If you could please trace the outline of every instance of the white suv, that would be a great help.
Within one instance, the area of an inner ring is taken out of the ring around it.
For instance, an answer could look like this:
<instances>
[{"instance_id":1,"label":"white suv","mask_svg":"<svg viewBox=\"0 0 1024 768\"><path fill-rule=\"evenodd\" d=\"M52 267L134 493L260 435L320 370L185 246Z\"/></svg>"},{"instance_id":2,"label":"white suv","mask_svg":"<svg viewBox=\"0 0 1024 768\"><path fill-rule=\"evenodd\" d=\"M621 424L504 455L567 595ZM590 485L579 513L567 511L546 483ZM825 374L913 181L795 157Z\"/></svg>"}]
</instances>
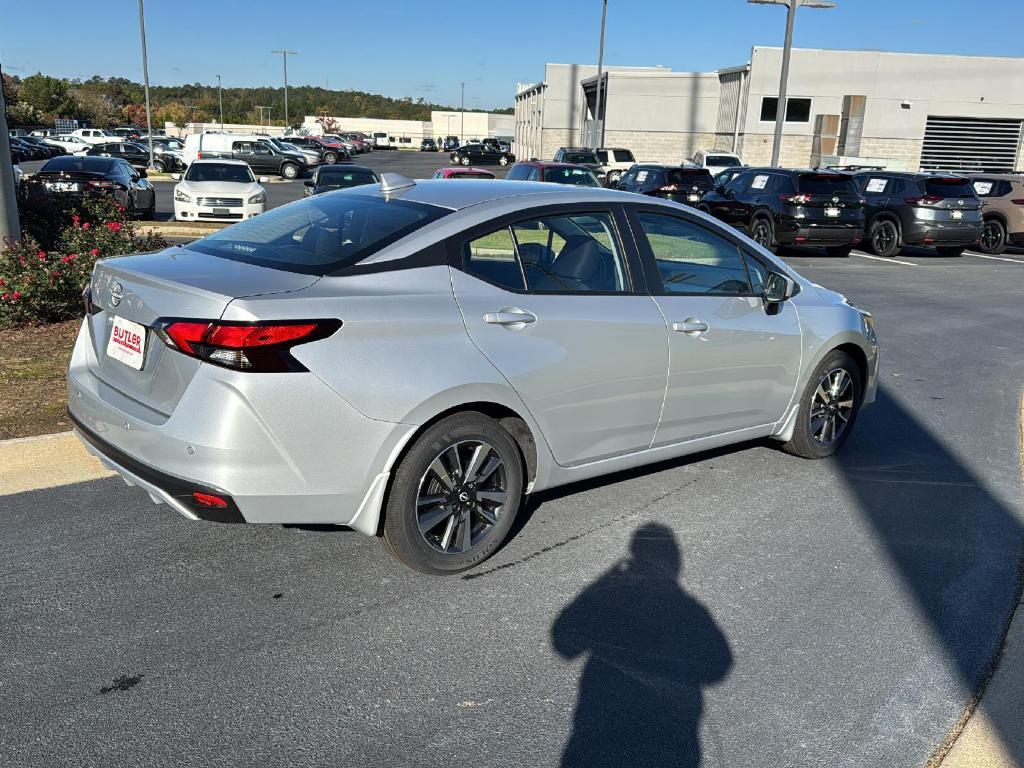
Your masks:
<instances>
[{"instance_id":1,"label":"white suv","mask_svg":"<svg viewBox=\"0 0 1024 768\"><path fill-rule=\"evenodd\" d=\"M630 150L622 148L603 148L595 150L601 165L601 169L606 175L608 185L618 181L623 173L636 163L635 157Z\"/></svg>"},{"instance_id":2,"label":"white suv","mask_svg":"<svg viewBox=\"0 0 1024 768\"><path fill-rule=\"evenodd\" d=\"M701 168L705 168L714 176L725 169L744 165L741 160L737 155L732 153L707 150L698 150L689 161L694 165Z\"/></svg>"}]
</instances>

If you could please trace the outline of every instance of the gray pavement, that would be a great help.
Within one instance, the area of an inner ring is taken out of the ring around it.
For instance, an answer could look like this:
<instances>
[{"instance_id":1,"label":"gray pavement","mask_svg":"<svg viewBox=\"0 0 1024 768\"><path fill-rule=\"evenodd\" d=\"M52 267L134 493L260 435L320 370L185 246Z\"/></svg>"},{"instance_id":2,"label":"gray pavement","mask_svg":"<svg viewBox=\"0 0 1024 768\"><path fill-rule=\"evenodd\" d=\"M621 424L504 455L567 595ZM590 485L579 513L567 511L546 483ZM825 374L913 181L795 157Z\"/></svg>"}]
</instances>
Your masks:
<instances>
[{"instance_id":1,"label":"gray pavement","mask_svg":"<svg viewBox=\"0 0 1024 768\"><path fill-rule=\"evenodd\" d=\"M1022 545L1017 408L1024 368L1019 295L1024 260L940 259L921 251L889 264L860 256L839 260L806 253L785 255L799 270L875 312L884 351L879 403L865 411L847 447L835 460L807 463L760 442L560 489L533 498L514 538L496 557L463 578L424 578L393 562L376 541L340 529L225 526L188 522L113 478L0 498L4 535L0 567L0 763L22 766L175 765L558 765L569 743L566 765L839 766L920 766L943 741L987 673L1015 602ZM684 751L693 734L699 734L700 754ZM658 670L672 667L673 689Z\"/></svg>"}]
</instances>

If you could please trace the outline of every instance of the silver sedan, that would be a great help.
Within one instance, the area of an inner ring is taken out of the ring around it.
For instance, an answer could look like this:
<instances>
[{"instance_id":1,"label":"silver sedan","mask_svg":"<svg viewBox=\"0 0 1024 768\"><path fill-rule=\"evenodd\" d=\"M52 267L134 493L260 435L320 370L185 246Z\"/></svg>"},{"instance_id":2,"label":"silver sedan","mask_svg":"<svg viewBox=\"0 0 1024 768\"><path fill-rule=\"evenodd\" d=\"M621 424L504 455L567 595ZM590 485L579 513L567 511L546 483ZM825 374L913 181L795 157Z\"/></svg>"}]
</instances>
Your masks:
<instances>
[{"instance_id":1,"label":"silver sedan","mask_svg":"<svg viewBox=\"0 0 1024 768\"><path fill-rule=\"evenodd\" d=\"M871 315L807 280L752 241L689 207L609 190L501 180L458 184L385 175L381 183L320 195L274 210L182 247L100 261L86 293L87 314L70 363L67 403L78 433L91 451L130 482L189 518L224 522L341 524L383 539L398 559L423 572L448 574L471 568L495 552L509 533L526 493L754 438L773 437L790 453L809 458L829 457L849 438L859 411L876 397L879 356Z\"/></svg>"}]
</instances>

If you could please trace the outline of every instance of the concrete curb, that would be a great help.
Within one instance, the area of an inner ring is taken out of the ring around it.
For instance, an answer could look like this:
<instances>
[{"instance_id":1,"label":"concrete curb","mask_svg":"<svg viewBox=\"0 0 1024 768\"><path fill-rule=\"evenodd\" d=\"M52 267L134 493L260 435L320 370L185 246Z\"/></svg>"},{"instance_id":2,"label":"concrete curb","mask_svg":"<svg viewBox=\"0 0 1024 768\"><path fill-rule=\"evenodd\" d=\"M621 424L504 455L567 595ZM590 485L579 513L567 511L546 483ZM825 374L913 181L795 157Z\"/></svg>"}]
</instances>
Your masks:
<instances>
[{"instance_id":1,"label":"concrete curb","mask_svg":"<svg viewBox=\"0 0 1024 768\"><path fill-rule=\"evenodd\" d=\"M169 222L142 222L138 225L145 231L170 237L189 237L200 238L225 228L229 224L198 224L173 221Z\"/></svg>"},{"instance_id":2,"label":"concrete curb","mask_svg":"<svg viewBox=\"0 0 1024 768\"><path fill-rule=\"evenodd\" d=\"M89 454L73 432L59 433L0 441L0 496L50 488L107 477L113 474Z\"/></svg>"},{"instance_id":3,"label":"concrete curb","mask_svg":"<svg viewBox=\"0 0 1024 768\"><path fill-rule=\"evenodd\" d=\"M1024 600L1021 595L1024 584L1024 558L1022 556L1014 611L988 679L966 709L946 740L928 763L929 768L1024 768ZM1021 393L1018 417L1021 482L1024 483L1024 392Z\"/></svg>"}]
</instances>

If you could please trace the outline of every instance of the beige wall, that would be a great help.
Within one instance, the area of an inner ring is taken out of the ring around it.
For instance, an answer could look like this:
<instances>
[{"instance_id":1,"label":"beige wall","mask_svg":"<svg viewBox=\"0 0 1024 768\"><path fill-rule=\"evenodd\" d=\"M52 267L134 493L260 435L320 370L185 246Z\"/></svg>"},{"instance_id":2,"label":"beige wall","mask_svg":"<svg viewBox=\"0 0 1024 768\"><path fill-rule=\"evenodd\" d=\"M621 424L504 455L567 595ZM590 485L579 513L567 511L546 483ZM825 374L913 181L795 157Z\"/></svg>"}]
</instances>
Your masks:
<instances>
[{"instance_id":1,"label":"beige wall","mask_svg":"<svg viewBox=\"0 0 1024 768\"><path fill-rule=\"evenodd\" d=\"M772 152L773 138L773 133L759 133L742 136L739 150L740 156L744 163L754 166L763 166L770 165ZM812 136L788 135L784 134L780 154L780 164L785 167L791 167L800 168L809 166L812 152Z\"/></svg>"}]
</instances>

